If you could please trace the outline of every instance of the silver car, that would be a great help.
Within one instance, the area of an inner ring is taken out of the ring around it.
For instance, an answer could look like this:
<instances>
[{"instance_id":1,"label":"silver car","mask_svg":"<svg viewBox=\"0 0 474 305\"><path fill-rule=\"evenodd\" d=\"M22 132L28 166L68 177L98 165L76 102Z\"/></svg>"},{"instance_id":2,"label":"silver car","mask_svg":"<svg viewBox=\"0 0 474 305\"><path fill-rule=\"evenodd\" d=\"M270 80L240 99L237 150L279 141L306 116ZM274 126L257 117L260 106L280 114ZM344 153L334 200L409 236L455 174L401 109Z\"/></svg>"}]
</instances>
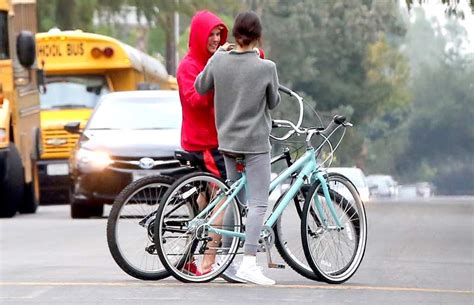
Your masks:
<instances>
[{"instance_id":1,"label":"silver car","mask_svg":"<svg viewBox=\"0 0 474 305\"><path fill-rule=\"evenodd\" d=\"M370 175L366 177L369 188L371 196L378 197L394 198L398 196L398 183L394 180L392 176L388 175Z\"/></svg>"},{"instance_id":2,"label":"silver car","mask_svg":"<svg viewBox=\"0 0 474 305\"><path fill-rule=\"evenodd\" d=\"M147 175L155 174L174 175L180 176L179 172L181 168L179 162L174 159L174 151L180 148L180 131L182 117L178 91L140 91L118 92L105 95L100 100L80 137L79 141L70 159L71 199L71 217L76 218L83 218L103 215L103 204L111 204L122 189L133 181ZM71 123L65 128L70 132L79 132L78 124Z\"/></svg>"}]
</instances>

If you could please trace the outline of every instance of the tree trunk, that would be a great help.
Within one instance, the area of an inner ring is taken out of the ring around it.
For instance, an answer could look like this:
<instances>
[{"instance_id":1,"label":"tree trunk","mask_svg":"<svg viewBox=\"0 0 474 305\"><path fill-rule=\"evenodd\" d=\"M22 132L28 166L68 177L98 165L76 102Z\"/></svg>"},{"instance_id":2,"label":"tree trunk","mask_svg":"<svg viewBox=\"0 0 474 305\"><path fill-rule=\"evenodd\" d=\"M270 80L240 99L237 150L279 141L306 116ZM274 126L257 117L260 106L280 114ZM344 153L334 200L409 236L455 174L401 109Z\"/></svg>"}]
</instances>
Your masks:
<instances>
[{"instance_id":1,"label":"tree trunk","mask_svg":"<svg viewBox=\"0 0 474 305\"><path fill-rule=\"evenodd\" d=\"M165 21L166 44L166 67L169 75L176 75L176 49L177 47L175 42L174 31L174 19L175 17L173 12L168 12Z\"/></svg>"},{"instance_id":2,"label":"tree trunk","mask_svg":"<svg viewBox=\"0 0 474 305\"><path fill-rule=\"evenodd\" d=\"M75 25L75 20L77 19L75 15L75 11L76 5L75 1L65 0L58 0L55 13L57 25L61 30L74 30L73 26Z\"/></svg>"},{"instance_id":3,"label":"tree trunk","mask_svg":"<svg viewBox=\"0 0 474 305\"><path fill-rule=\"evenodd\" d=\"M148 52L149 28L145 26L140 26L138 29L138 36L136 42L136 48L141 51L147 53L149 53Z\"/></svg>"}]
</instances>

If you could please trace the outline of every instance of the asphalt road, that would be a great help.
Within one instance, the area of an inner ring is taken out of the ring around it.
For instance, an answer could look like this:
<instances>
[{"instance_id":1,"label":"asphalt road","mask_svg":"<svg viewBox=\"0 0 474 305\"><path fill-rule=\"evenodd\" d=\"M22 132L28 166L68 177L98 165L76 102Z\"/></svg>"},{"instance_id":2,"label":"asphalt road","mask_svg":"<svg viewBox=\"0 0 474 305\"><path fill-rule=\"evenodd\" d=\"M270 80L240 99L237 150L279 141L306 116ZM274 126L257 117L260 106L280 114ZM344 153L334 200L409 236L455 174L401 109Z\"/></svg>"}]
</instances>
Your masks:
<instances>
[{"instance_id":1,"label":"asphalt road","mask_svg":"<svg viewBox=\"0 0 474 305\"><path fill-rule=\"evenodd\" d=\"M385 304L474 304L474 198L440 198L407 202L391 201L372 202L366 205L369 223L368 245L364 261L354 277L342 285L329 285L308 280L289 269L264 271L278 283L271 288L245 284L229 284L219 280L205 284L183 284L171 278L155 282L146 282L134 279L123 272L114 262L107 247L105 231L106 219L70 220L68 206L42 206L35 215L17 215L14 219L0 219L0 304L199 304ZM262 255L259 259L263 264L266 258Z\"/></svg>"}]
</instances>

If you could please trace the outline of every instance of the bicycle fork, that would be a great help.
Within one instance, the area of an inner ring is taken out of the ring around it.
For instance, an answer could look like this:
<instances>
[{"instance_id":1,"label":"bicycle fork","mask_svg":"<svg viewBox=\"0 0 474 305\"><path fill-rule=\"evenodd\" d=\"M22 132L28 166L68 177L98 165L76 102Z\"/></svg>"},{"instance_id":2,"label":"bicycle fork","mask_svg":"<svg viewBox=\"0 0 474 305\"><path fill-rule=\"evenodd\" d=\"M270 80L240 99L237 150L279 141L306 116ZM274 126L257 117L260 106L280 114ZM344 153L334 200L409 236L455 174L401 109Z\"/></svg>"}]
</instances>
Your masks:
<instances>
[{"instance_id":1,"label":"bicycle fork","mask_svg":"<svg viewBox=\"0 0 474 305\"><path fill-rule=\"evenodd\" d=\"M339 218L337 216L333 203L329 194L329 189L325 179L321 172L315 173L316 179L320 181L327 206L328 206L330 213L335 222L336 226L328 226L328 220L325 215L322 209L322 204L317 195L317 193L315 197L315 205L322 222L325 228L330 229L342 230L344 229L340 222Z\"/></svg>"}]
</instances>

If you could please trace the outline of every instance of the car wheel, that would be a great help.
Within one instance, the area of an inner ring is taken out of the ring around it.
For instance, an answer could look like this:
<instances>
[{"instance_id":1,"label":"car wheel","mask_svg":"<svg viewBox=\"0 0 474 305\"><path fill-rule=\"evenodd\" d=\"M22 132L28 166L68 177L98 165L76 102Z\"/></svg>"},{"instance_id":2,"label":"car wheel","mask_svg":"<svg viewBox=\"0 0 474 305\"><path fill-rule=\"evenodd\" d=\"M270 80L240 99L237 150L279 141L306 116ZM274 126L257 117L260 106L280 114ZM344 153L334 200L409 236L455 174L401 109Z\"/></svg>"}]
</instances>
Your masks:
<instances>
[{"instance_id":1,"label":"car wheel","mask_svg":"<svg viewBox=\"0 0 474 305\"><path fill-rule=\"evenodd\" d=\"M82 204L74 201L72 202L71 203L71 218L76 219L84 219L92 217L102 217L103 213L104 207L102 204L98 205L94 205Z\"/></svg>"},{"instance_id":2,"label":"car wheel","mask_svg":"<svg viewBox=\"0 0 474 305\"><path fill-rule=\"evenodd\" d=\"M10 142L9 147L9 152L6 158L6 174L3 181L0 181L0 217L13 217L16 213L18 209L18 204L21 200L23 196L24 186L24 174L21 159L18 151L14 144Z\"/></svg>"},{"instance_id":3,"label":"car wheel","mask_svg":"<svg viewBox=\"0 0 474 305\"><path fill-rule=\"evenodd\" d=\"M19 207L19 212L25 214L35 213L39 204L39 200L36 195L33 182L25 184L23 201L21 203Z\"/></svg>"}]
</instances>

